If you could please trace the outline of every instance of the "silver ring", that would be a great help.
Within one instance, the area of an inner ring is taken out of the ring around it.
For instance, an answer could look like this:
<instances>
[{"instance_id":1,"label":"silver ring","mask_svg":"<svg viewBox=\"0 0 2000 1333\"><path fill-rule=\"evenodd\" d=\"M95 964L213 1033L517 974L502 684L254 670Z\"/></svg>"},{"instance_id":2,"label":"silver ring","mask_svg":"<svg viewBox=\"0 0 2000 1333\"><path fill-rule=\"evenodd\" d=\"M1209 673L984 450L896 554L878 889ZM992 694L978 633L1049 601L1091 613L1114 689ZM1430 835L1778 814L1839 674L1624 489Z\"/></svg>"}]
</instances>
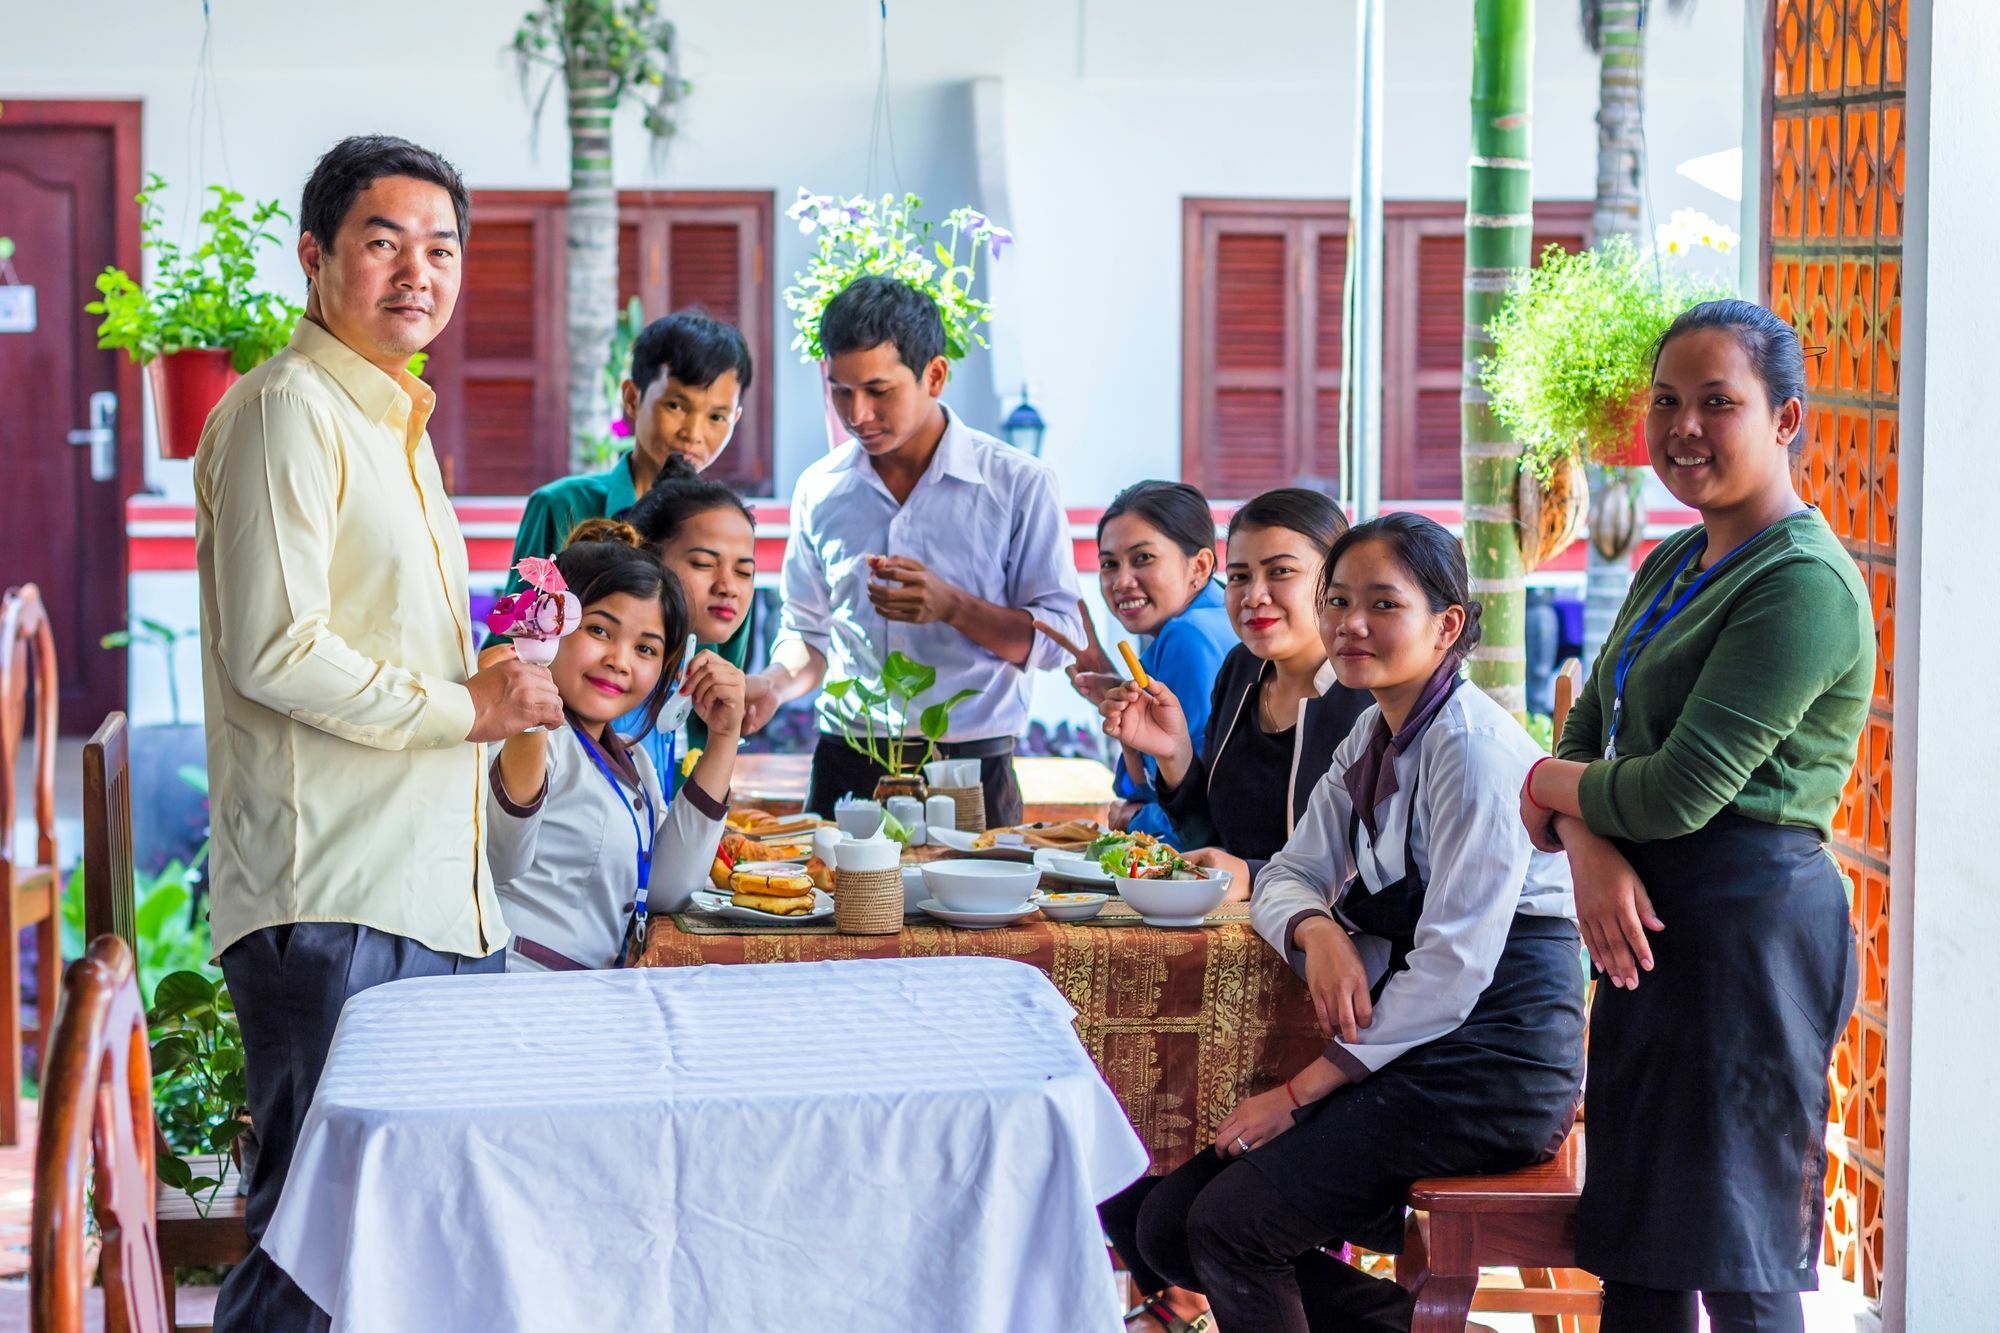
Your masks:
<instances>
[{"instance_id":1,"label":"silver ring","mask_svg":"<svg viewBox=\"0 0 2000 1333\"><path fill-rule=\"evenodd\" d=\"M1247 1152L1251 1150L1251 1145L1248 1144L1243 1137L1239 1135L1235 1138L1235 1143L1242 1151Z\"/></svg>"}]
</instances>

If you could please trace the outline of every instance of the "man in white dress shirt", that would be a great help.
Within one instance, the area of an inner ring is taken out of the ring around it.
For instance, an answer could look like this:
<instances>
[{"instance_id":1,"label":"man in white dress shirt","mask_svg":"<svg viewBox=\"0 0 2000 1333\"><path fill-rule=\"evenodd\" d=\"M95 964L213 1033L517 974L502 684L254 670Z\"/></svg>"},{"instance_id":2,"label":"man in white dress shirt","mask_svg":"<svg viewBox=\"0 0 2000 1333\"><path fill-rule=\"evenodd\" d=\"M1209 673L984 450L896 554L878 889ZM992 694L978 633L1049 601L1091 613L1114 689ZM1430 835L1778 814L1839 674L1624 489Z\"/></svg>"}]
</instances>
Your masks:
<instances>
[{"instance_id":1,"label":"man in white dress shirt","mask_svg":"<svg viewBox=\"0 0 2000 1333\"><path fill-rule=\"evenodd\" d=\"M751 730L779 704L816 690L827 677L879 681L886 656L894 651L936 669L937 681L910 709L909 734L923 709L970 691L953 711L940 751L946 757L979 758L989 826L1017 823L1023 810L1011 760L1016 739L1027 723L1030 669L1055 669L1065 661L1061 646L1035 632L1036 618L1079 635L1074 557L1052 472L1039 461L965 424L940 401L948 373L942 321L930 297L895 278L860 278L828 304L820 326L833 406L854 438L808 468L795 490L782 584L783 628L762 686L751 686ZM843 794L870 795L882 770L843 739L863 731L860 700L822 695L806 809L828 816ZM872 717L878 738L892 721L885 707Z\"/></svg>"}]
</instances>

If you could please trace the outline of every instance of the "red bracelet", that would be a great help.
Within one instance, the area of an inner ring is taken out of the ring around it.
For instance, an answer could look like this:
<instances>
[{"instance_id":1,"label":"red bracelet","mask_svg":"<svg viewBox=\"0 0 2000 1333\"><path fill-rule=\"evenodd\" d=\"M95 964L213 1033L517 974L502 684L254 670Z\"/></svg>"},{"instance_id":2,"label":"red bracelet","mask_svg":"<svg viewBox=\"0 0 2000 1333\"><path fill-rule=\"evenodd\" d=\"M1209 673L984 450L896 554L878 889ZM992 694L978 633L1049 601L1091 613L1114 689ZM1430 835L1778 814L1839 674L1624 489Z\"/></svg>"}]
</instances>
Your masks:
<instances>
[{"instance_id":1,"label":"red bracelet","mask_svg":"<svg viewBox=\"0 0 2000 1333\"><path fill-rule=\"evenodd\" d=\"M1529 770L1523 788L1523 793L1529 803L1538 810L1547 813L1555 813L1554 809L1543 804L1534 797L1532 791L1532 783L1535 772L1544 763L1551 762L1554 756L1544 756L1533 763Z\"/></svg>"},{"instance_id":2,"label":"red bracelet","mask_svg":"<svg viewBox=\"0 0 2000 1333\"><path fill-rule=\"evenodd\" d=\"M1292 1089L1291 1082L1289 1078L1285 1082L1284 1087L1295 1109L1300 1109L1302 1105Z\"/></svg>"}]
</instances>

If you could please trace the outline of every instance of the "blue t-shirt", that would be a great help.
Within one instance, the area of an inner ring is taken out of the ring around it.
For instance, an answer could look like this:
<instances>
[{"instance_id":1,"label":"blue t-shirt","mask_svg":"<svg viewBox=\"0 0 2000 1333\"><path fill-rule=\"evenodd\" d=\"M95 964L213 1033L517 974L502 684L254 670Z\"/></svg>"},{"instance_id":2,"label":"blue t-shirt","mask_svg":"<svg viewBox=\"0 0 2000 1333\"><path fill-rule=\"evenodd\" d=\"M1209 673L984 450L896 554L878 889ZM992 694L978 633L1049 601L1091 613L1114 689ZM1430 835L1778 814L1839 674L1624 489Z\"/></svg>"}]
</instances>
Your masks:
<instances>
[{"instance_id":1,"label":"blue t-shirt","mask_svg":"<svg viewBox=\"0 0 2000 1333\"><path fill-rule=\"evenodd\" d=\"M1205 730L1215 681L1225 656L1238 642L1229 618L1220 586L1210 581L1180 613L1164 624L1139 659L1148 675L1163 682L1180 702L1188 721L1189 733L1198 747ZM1155 800L1150 783L1157 778L1157 761L1145 759L1148 785L1134 783L1122 762L1115 763L1114 791L1120 799L1142 803L1127 827L1166 839L1174 836L1173 826Z\"/></svg>"}]
</instances>

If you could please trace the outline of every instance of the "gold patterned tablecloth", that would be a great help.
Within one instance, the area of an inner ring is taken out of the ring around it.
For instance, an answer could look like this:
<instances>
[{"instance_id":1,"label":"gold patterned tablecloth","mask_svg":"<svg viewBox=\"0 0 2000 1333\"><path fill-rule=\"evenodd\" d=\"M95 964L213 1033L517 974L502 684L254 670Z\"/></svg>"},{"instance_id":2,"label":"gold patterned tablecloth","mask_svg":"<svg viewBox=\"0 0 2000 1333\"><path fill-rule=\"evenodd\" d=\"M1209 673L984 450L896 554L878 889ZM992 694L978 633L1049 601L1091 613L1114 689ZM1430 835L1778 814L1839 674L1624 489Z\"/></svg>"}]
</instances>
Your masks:
<instances>
[{"instance_id":1,"label":"gold patterned tablecloth","mask_svg":"<svg viewBox=\"0 0 2000 1333\"><path fill-rule=\"evenodd\" d=\"M992 956L1018 959L1046 972L1076 1010L1078 1035L1150 1152L1155 1174L1172 1169L1212 1140L1214 1129L1243 1096L1281 1082L1323 1050L1306 990L1282 960L1241 920L1189 930L1139 925L1109 929L1036 920L993 930L963 930L941 925L908 924L896 935L691 934L667 916L651 921L642 966L677 966L901 957Z\"/></svg>"}]
</instances>

